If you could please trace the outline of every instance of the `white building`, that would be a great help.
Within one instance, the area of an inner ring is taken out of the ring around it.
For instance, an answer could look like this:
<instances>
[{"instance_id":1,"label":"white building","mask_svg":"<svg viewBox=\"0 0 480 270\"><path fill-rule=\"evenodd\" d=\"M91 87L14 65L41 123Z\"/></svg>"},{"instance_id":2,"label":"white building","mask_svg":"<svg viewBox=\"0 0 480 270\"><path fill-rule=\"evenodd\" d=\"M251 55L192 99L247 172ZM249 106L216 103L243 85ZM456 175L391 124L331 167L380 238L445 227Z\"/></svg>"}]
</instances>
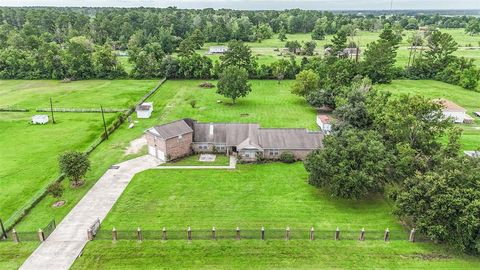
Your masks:
<instances>
[{"instance_id":1,"label":"white building","mask_svg":"<svg viewBox=\"0 0 480 270\"><path fill-rule=\"evenodd\" d=\"M48 115L36 115L32 116L32 123L35 124L44 124L48 123L49 120Z\"/></svg>"},{"instance_id":2,"label":"white building","mask_svg":"<svg viewBox=\"0 0 480 270\"><path fill-rule=\"evenodd\" d=\"M480 158L480 151L464 151L465 155L466 155L473 158Z\"/></svg>"},{"instance_id":3,"label":"white building","mask_svg":"<svg viewBox=\"0 0 480 270\"><path fill-rule=\"evenodd\" d=\"M209 48L209 54L221 54L225 53L228 49L228 47L224 46L213 46Z\"/></svg>"},{"instance_id":4,"label":"white building","mask_svg":"<svg viewBox=\"0 0 480 270\"><path fill-rule=\"evenodd\" d=\"M325 134L329 134L331 131L332 127L330 119L331 118L327 115L323 114L319 114L318 116L317 114L317 123L320 128L323 132Z\"/></svg>"},{"instance_id":5,"label":"white building","mask_svg":"<svg viewBox=\"0 0 480 270\"><path fill-rule=\"evenodd\" d=\"M151 102L147 102L143 103L136 108L137 118L150 118L153 111L153 103Z\"/></svg>"},{"instance_id":6,"label":"white building","mask_svg":"<svg viewBox=\"0 0 480 270\"><path fill-rule=\"evenodd\" d=\"M443 99L439 99L436 101L443 105L443 107L442 111L445 117L448 118L452 118L455 123L464 123L466 118L467 118L467 113L466 115L467 110L463 108L451 101Z\"/></svg>"}]
</instances>

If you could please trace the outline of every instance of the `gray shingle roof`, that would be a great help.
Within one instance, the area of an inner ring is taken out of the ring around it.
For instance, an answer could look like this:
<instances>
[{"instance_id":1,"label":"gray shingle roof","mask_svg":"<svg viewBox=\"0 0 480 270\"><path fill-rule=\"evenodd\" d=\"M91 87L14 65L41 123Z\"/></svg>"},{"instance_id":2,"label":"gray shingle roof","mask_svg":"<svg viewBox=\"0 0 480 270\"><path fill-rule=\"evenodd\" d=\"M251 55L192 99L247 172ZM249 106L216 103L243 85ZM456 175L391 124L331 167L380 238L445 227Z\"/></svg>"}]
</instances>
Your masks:
<instances>
[{"instance_id":1,"label":"gray shingle roof","mask_svg":"<svg viewBox=\"0 0 480 270\"><path fill-rule=\"evenodd\" d=\"M156 126L150 131L152 132L163 139L167 139L193 132L192 128L183 120L180 120L162 125Z\"/></svg>"},{"instance_id":2,"label":"gray shingle roof","mask_svg":"<svg viewBox=\"0 0 480 270\"><path fill-rule=\"evenodd\" d=\"M194 123L194 142L209 143L226 144L226 124L220 123ZM212 130L213 134L210 133Z\"/></svg>"},{"instance_id":3,"label":"gray shingle roof","mask_svg":"<svg viewBox=\"0 0 480 270\"><path fill-rule=\"evenodd\" d=\"M288 129L276 128L274 129L259 129L259 144L265 149L293 149L291 150L300 149L314 149L318 148L322 146L323 135L319 132L310 132L305 129Z\"/></svg>"}]
</instances>

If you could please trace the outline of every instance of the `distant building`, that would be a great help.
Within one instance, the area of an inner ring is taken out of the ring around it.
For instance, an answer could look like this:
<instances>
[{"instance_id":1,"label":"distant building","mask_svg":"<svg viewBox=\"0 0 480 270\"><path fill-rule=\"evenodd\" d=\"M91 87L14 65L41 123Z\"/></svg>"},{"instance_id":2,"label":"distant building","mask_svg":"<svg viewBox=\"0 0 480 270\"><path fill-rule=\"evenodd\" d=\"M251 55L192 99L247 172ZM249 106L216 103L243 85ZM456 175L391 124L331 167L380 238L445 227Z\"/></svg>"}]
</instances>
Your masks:
<instances>
[{"instance_id":1,"label":"distant building","mask_svg":"<svg viewBox=\"0 0 480 270\"><path fill-rule=\"evenodd\" d=\"M443 107L442 111L445 117L448 118L452 118L454 123L463 123L465 122L465 118L468 118L467 113L466 115L467 110L463 108L451 101L444 99L437 99L436 102L441 104Z\"/></svg>"},{"instance_id":2,"label":"distant building","mask_svg":"<svg viewBox=\"0 0 480 270\"><path fill-rule=\"evenodd\" d=\"M153 103L151 102L145 102L147 103L143 103L136 108L137 118L150 118L153 111Z\"/></svg>"},{"instance_id":3,"label":"distant building","mask_svg":"<svg viewBox=\"0 0 480 270\"><path fill-rule=\"evenodd\" d=\"M338 56L341 57L357 57L357 55L360 56L361 50L360 52L360 48L356 47L357 48L346 48L341 52L339 52Z\"/></svg>"},{"instance_id":4,"label":"distant building","mask_svg":"<svg viewBox=\"0 0 480 270\"><path fill-rule=\"evenodd\" d=\"M32 123L35 124L45 124L49 122L49 118L48 115L36 115L32 116Z\"/></svg>"},{"instance_id":5,"label":"distant building","mask_svg":"<svg viewBox=\"0 0 480 270\"><path fill-rule=\"evenodd\" d=\"M473 158L480 158L480 151L464 151L465 155L466 155Z\"/></svg>"},{"instance_id":6,"label":"distant building","mask_svg":"<svg viewBox=\"0 0 480 270\"><path fill-rule=\"evenodd\" d=\"M328 115L324 114L321 114L317 115L317 124L323 132L324 134L328 134L331 133L332 126L331 123L330 118Z\"/></svg>"},{"instance_id":7,"label":"distant building","mask_svg":"<svg viewBox=\"0 0 480 270\"><path fill-rule=\"evenodd\" d=\"M213 46L209 48L209 54L224 54L227 50L228 52L228 47L226 46Z\"/></svg>"},{"instance_id":8,"label":"distant building","mask_svg":"<svg viewBox=\"0 0 480 270\"><path fill-rule=\"evenodd\" d=\"M312 132L305 129L285 128L260 128L259 124L237 123L200 123L191 119L185 119L158 126L154 126L146 131L146 135L148 146L148 153L158 158L170 160L188 155L193 152L200 153L216 152L236 155L241 159L247 161L255 161L259 156L268 159L279 159L282 153L287 151L293 153L296 159L304 159L311 151L322 147L323 135L321 132Z\"/></svg>"}]
</instances>

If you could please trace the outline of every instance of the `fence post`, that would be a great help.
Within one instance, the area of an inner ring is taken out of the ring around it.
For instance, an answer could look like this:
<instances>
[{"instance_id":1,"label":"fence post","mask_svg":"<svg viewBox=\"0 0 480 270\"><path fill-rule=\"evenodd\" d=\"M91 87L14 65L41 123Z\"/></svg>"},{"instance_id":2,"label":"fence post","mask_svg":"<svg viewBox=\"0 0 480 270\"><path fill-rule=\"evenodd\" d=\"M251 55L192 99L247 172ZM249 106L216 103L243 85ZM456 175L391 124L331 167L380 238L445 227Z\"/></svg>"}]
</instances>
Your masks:
<instances>
[{"instance_id":1,"label":"fence post","mask_svg":"<svg viewBox=\"0 0 480 270\"><path fill-rule=\"evenodd\" d=\"M238 226L236 229L236 240L240 240L241 239L240 234L240 230Z\"/></svg>"},{"instance_id":2,"label":"fence post","mask_svg":"<svg viewBox=\"0 0 480 270\"><path fill-rule=\"evenodd\" d=\"M91 229L88 229L87 232L87 237L89 241L92 241L93 239L93 233Z\"/></svg>"},{"instance_id":3,"label":"fence post","mask_svg":"<svg viewBox=\"0 0 480 270\"><path fill-rule=\"evenodd\" d=\"M385 242L389 241L390 236L390 232L388 228L385 230L384 239Z\"/></svg>"},{"instance_id":4,"label":"fence post","mask_svg":"<svg viewBox=\"0 0 480 270\"><path fill-rule=\"evenodd\" d=\"M142 241L143 239L142 232L140 227L138 227L137 230L137 239L138 241Z\"/></svg>"},{"instance_id":5,"label":"fence post","mask_svg":"<svg viewBox=\"0 0 480 270\"><path fill-rule=\"evenodd\" d=\"M285 233L285 239L286 241L290 240L290 228L287 226Z\"/></svg>"},{"instance_id":6,"label":"fence post","mask_svg":"<svg viewBox=\"0 0 480 270\"><path fill-rule=\"evenodd\" d=\"M40 241L40 242L44 242L45 240L45 235L43 231L41 230L43 229L38 229L38 234L37 232L38 236L38 237Z\"/></svg>"},{"instance_id":7,"label":"fence post","mask_svg":"<svg viewBox=\"0 0 480 270\"><path fill-rule=\"evenodd\" d=\"M0 239L7 239L7 234L4 227L3 222L0 218L0 230L2 231L0 231L2 234L2 238Z\"/></svg>"},{"instance_id":8,"label":"fence post","mask_svg":"<svg viewBox=\"0 0 480 270\"><path fill-rule=\"evenodd\" d=\"M212 232L212 240L216 240L216 230L214 226L213 225Z\"/></svg>"},{"instance_id":9,"label":"fence post","mask_svg":"<svg viewBox=\"0 0 480 270\"><path fill-rule=\"evenodd\" d=\"M359 239L360 241L364 241L365 239L365 230L363 227L362 230L361 230Z\"/></svg>"},{"instance_id":10,"label":"fence post","mask_svg":"<svg viewBox=\"0 0 480 270\"><path fill-rule=\"evenodd\" d=\"M192 240L192 237L190 225L187 230L187 240L190 241Z\"/></svg>"},{"instance_id":11,"label":"fence post","mask_svg":"<svg viewBox=\"0 0 480 270\"><path fill-rule=\"evenodd\" d=\"M314 227L312 226L310 230L310 237L309 237L312 242L314 239Z\"/></svg>"},{"instance_id":12,"label":"fence post","mask_svg":"<svg viewBox=\"0 0 480 270\"><path fill-rule=\"evenodd\" d=\"M113 227L112 232L112 239L113 241L117 241L118 237L117 231L115 227Z\"/></svg>"},{"instance_id":13,"label":"fence post","mask_svg":"<svg viewBox=\"0 0 480 270\"><path fill-rule=\"evenodd\" d=\"M165 227L163 227L162 232L162 240L167 240L167 232Z\"/></svg>"},{"instance_id":14,"label":"fence post","mask_svg":"<svg viewBox=\"0 0 480 270\"><path fill-rule=\"evenodd\" d=\"M265 230L263 226L261 228L261 240L265 240Z\"/></svg>"},{"instance_id":15,"label":"fence post","mask_svg":"<svg viewBox=\"0 0 480 270\"><path fill-rule=\"evenodd\" d=\"M20 241L19 236L18 238L18 234L14 228L12 231L12 236L13 240L15 243L19 243Z\"/></svg>"},{"instance_id":16,"label":"fence post","mask_svg":"<svg viewBox=\"0 0 480 270\"><path fill-rule=\"evenodd\" d=\"M338 227L337 226L335 233L335 239L336 241L340 240L340 231Z\"/></svg>"},{"instance_id":17,"label":"fence post","mask_svg":"<svg viewBox=\"0 0 480 270\"><path fill-rule=\"evenodd\" d=\"M411 242L415 242L415 228L412 228L411 232L410 230L409 241Z\"/></svg>"}]
</instances>

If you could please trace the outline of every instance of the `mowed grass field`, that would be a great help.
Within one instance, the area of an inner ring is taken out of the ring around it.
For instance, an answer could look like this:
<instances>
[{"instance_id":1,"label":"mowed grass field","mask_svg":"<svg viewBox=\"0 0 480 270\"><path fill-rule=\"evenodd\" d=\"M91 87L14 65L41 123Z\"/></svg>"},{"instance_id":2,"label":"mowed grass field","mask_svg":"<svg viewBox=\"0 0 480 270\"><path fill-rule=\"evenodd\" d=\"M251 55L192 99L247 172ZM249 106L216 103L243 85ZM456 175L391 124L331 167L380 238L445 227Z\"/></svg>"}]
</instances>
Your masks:
<instances>
[{"instance_id":1,"label":"mowed grass field","mask_svg":"<svg viewBox=\"0 0 480 270\"><path fill-rule=\"evenodd\" d=\"M376 87L380 89L389 91L396 95L407 94L421 95L433 99L442 98L452 101L466 109L468 114L475 119L474 124L467 125L463 124L457 125L464 130L461 138L462 150L475 150L480 149L480 118L473 115L473 112L480 111L480 92L471 91L464 89L461 87L437 81L425 80L394 80L391 84L377 85Z\"/></svg>"},{"instance_id":2,"label":"mowed grass field","mask_svg":"<svg viewBox=\"0 0 480 270\"><path fill-rule=\"evenodd\" d=\"M337 226L342 230L354 231L356 236L361 229L381 231L388 227L392 233L407 238L407 234L391 212L391 205L381 197L365 201L353 201L332 199L329 194L308 184L307 175L302 163L289 164L271 163L259 165L239 165L235 171L203 170L150 170L137 175L133 180L102 224L104 231L113 228L133 231L139 226L144 230L161 230L164 226L169 230L185 230L190 225L195 235L195 230L208 230L212 227L234 230L238 225L242 230L266 228L267 241L255 240L193 240L190 244L185 240L154 241L121 240L116 243L106 240L97 240L88 243L84 253L75 263L73 269L141 269L164 268L239 269L272 269L285 268L306 269L333 268L337 269L380 268L423 268L474 269L480 266L479 258L461 255L444 247L430 243L411 243L405 240L393 240L388 243L378 240L381 236L368 240L372 235L367 233L367 241L363 242L352 240L333 241L333 232ZM303 234L304 238L290 241L268 239L268 229L283 229L287 226L291 227L293 235ZM331 239L318 239L313 242L306 240L310 226L315 226L318 235L320 230L331 230Z\"/></svg>"},{"instance_id":3,"label":"mowed grass field","mask_svg":"<svg viewBox=\"0 0 480 270\"><path fill-rule=\"evenodd\" d=\"M66 150L74 150L81 151L86 150L91 143L98 138L103 130L102 115L98 113L55 113L56 124L38 125L30 125L31 116L35 114L49 114L35 112L35 108L49 107L49 96L53 99L56 107L93 108L98 108L101 103L106 107L127 108L142 96L154 87L157 81L89 81L62 83L55 81L0 81L0 107L29 108L31 112L0 112L0 188L1 192L0 201L0 217L5 221L18 209L28 202L34 194L49 184L58 174L57 156ZM113 113L107 113L106 118L107 124L111 123L118 115ZM48 223L35 225L36 228L44 226Z\"/></svg>"}]
</instances>

